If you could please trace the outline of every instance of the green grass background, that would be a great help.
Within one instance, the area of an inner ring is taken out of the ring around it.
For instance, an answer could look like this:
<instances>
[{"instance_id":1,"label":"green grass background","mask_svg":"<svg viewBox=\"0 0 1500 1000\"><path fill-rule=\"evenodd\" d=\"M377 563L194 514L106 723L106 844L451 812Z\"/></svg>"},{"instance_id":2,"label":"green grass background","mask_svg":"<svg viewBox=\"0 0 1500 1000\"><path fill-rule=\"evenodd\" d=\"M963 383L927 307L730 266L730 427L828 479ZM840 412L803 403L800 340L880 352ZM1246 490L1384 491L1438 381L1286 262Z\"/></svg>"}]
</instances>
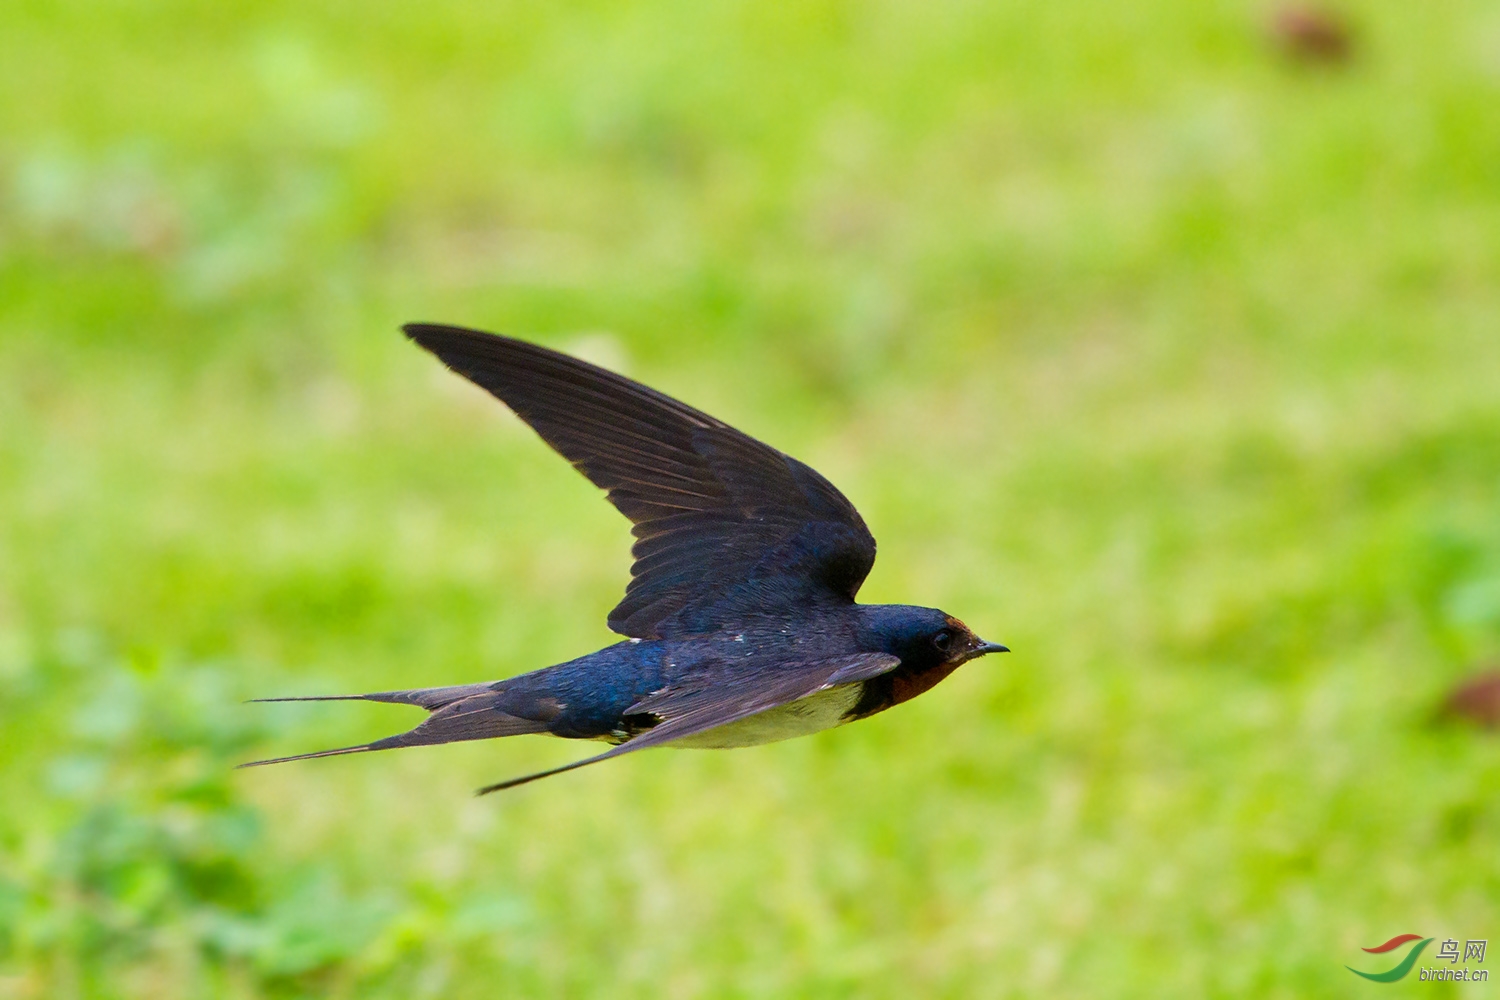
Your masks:
<instances>
[{"instance_id":1,"label":"green grass background","mask_svg":"<svg viewBox=\"0 0 1500 1000\"><path fill-rule=\"evenodd\" d=\"M1384 968L1357 950L1398 933L1500 939L1500 746L1491 733L1432 721L1447 687L1500 654L1500 9L1483 1L1348 4L1356 55L1346 67L1294 66L1266 40L1271 7L1256 2L604 3L11 2L0 7L0 997L1308 997L1395 991L1486 997L1496 986L1371 985L1342 967ZM417 721L391 706L244 706L248 696L387 689L498 678L596 649L625 580L629 535L619 515L512 417L401 339L396 324L416 318L480 325L585 354L701 406L821 468L860 506L882 546L864 599L939 605L1017 651L970 665L924 698L862 725L770 747L716 754L658 750L480 801L471 789L588 749L538 737L232 772L236 761L369 739Z\"/></svg>"}]
</instances>

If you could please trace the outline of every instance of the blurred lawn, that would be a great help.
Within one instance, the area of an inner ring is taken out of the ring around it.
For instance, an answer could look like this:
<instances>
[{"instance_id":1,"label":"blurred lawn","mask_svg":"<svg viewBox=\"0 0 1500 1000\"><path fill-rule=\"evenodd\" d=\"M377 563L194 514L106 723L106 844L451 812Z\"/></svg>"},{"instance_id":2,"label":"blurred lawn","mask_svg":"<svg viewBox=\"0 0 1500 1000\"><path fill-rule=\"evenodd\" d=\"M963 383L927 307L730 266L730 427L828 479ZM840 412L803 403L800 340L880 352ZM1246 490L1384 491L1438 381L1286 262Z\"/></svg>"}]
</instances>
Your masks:
<instances>
[{"instance_id":1,"label":"blurred lawn","mask_svg":"<svg viewBox=\"0 0 1500 1000\"><path fill-rule=\"evenodd\" d=\"M1262 3L337 4L17 3L0 16L0 997L1155 997L1364 995L1359 949L1398 933L1500 939L1500 744L1486 733L1431 721L1444 690L1500 651L1500 14L1492 3L1349 4L1357 54L1347 67L1294 67L1267 43ZM395 325L414 318L476 324L585 353L697 404L823 469L859 505L882 544L865 599L938 604L1016 648L880 719L801 741L733 753L653 752L482 801L473 787L583 752L534 738L231 773L232 762L380 736L416 721L390 706L244 706L253 695L387 689L501 677L595 649L626 578L626 524L519 423L401 340Z\"/></svg>"}]
</instances>

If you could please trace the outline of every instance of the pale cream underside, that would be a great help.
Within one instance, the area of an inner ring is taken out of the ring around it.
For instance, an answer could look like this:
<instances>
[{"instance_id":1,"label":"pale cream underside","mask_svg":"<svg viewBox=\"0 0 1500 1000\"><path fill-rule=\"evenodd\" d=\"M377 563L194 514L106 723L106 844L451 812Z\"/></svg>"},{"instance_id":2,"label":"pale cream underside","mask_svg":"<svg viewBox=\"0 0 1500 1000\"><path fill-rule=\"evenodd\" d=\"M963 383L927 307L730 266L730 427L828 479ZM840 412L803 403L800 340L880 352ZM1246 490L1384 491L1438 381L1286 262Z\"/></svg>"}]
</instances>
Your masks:
<instances>
[{"instance_id":1,"label":"pale cream underside","mask_svg":"<svg viewBox=\"0 0 1500 1000\"><path fill-rule=\"evenodd\" d=\"M723 726L664 744L668 746L683 748L720 749L753 746L811 734L834 727L844 722L844 715L859 699L863 685L859 682L836 686L796 701Z\"/></svg>"}]
</instances>

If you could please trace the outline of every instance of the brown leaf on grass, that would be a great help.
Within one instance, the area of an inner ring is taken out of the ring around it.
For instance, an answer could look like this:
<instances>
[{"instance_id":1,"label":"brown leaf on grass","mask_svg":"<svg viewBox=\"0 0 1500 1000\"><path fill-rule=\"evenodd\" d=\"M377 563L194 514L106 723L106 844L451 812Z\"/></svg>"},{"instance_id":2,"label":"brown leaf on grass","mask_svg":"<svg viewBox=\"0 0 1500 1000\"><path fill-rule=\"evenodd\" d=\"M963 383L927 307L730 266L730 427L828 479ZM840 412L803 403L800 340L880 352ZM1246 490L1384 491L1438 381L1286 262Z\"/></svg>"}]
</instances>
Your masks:
<instances>
[{"instance_id":1,"label":"brown leaf on grass","mask_svg":"<svg viewBox=\"0 0 1500 1000\"><path fill-rule=\"evenodd\" d=\"M1352 55L1353 33L1347 20L1339 14L1327 9L1309 6L1290 6L1279 9L1270 24L1270 35L1275 44L1289 57L1305 63L1333 64L1345 62Z\"/></svg>"},{"instance_id":2,"label":"brown leaf on grass","mask_svg":"<svg viewBox=\"0 0 1500 1000\"><path fill-rule=\"evenodd\" d=\"M1454 687L1443 703L1443 715L1453 718L1461 718L1491 728L1500 727L1500 669L1491 669L1468 678Z\"/></svg>"}]
</instances>

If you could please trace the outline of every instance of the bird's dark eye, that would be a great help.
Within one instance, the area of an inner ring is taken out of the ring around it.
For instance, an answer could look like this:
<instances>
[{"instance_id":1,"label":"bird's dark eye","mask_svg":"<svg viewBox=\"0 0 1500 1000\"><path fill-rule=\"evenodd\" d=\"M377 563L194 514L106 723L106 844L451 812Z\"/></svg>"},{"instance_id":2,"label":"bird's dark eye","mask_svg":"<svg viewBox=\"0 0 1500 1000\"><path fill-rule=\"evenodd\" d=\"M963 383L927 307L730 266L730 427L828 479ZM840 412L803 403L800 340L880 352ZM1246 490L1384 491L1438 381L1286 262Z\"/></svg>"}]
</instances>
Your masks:
<instances>
[{"instance_id":1,"label":"bird's dark eye","mask_svg":"<svg viewBox=\"0 0 1500 1000\"><path fill-rule=\"evenodd\" d=\"M946 651L952 643L952 634L946 629L935 634L932 639L933 645L940 651Z\"/></svg>"}]
</instances>

